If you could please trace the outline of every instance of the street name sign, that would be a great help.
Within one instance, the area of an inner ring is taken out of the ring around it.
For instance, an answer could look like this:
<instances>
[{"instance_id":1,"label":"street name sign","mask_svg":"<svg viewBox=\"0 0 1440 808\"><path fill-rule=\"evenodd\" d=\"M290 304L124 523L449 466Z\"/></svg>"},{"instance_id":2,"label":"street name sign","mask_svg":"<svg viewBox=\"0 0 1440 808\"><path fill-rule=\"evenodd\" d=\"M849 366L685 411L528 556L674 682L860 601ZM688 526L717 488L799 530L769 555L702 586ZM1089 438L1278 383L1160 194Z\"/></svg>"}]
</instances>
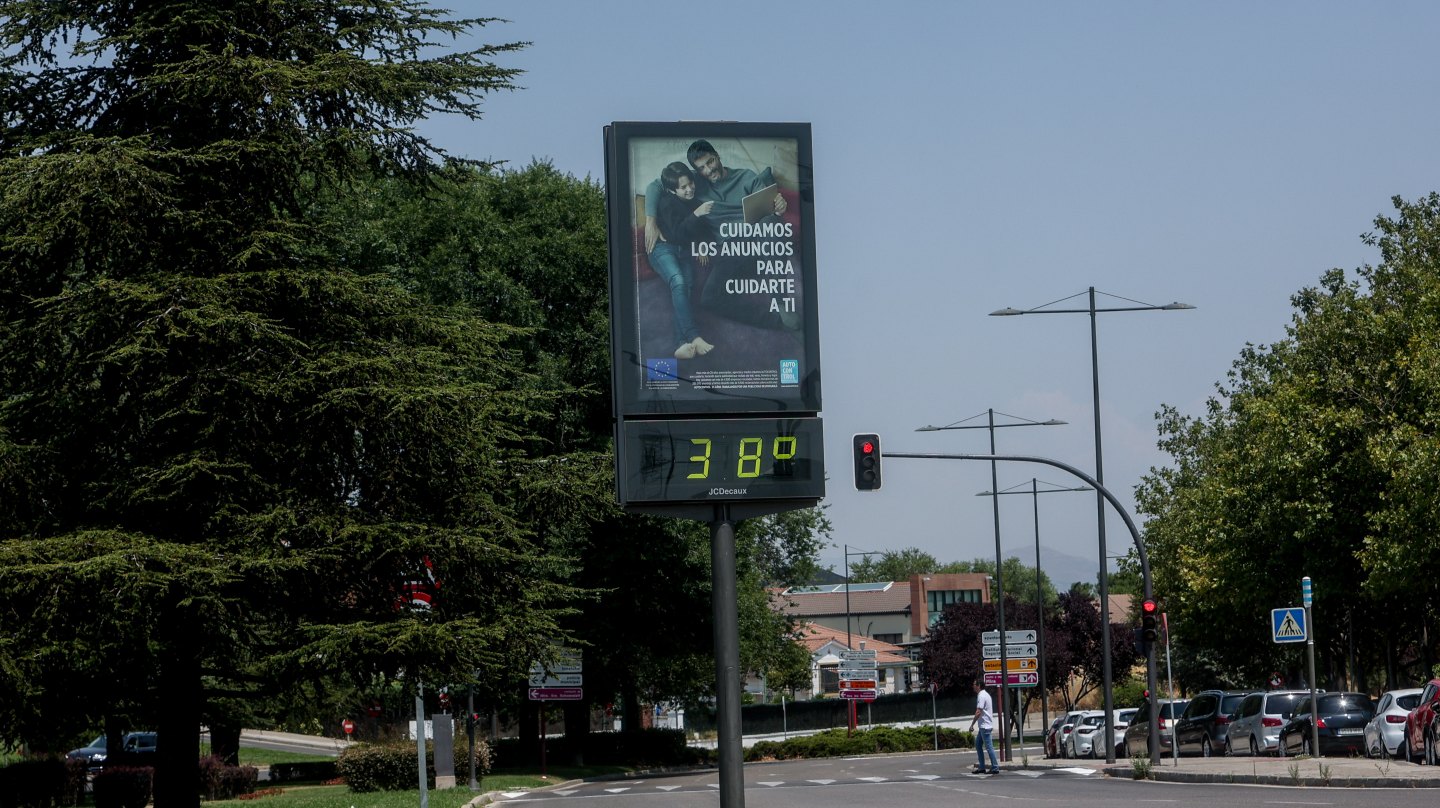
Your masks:
<instances>
[{"instance_id":1,"label":"street name sign","mask_svg":"<svg viewBox=\"0 0 1440 808\"><path fill-rule=\"evenodd\" d=\"M1038 657L1038 646L1034 644L1006 644L1005 649L1005 657ZM1000 645L983 645L983 657L987 659L997 659L1001 657Z\"/></svg>"},{"instance_id":2,"label":"street name sign","mask_svg":"<svg viewBox=\"0 0 1440 808\"><path fill-rule=\"evenodd\" d=\"M1005 660L1008 671L1038 671L1038 657L1009 657ZM998 672L1001 668L999 659L983 659L984 671L991 672Z\"/></svg>"},{"instance_id":3,"label":"street name sign","mask_svg":"<svg viewBox=\"0 0 1440 808\"><path fill-rule=\"evenodd\" d=\"M1039 683L1039 672L1011 672L1006 675L1005 685L1009 687L1036 687ZM997 686L1001 684L1001 672L984 672L985 686Z\"/></svg>"},{"instance_id":4,"label":"street name sign","mask_svg":"<svg viewBox=\"0 0 1440 808\"><path fill-rule=\"evenodd\" d=\"M533 687L528 690L529 700L554 700L577 701L583 699L583 688L575 687Z\"/></svg>"},{"instance_id":5,"label":"street name sign","mask_svg":"<svg viewBox=\"0 0 1440 808\"><path fill-rule=\"evenodd\" d=\"M1273 642L1278 643L1291 643L1306 642L1308 637L1305 611L1303 607L1274 608L1271 613Z\"/></svg>"},{"instance_id":6,"label":"street name sign","mask_svg":"<svg viewBox=\"0 0 1440 808\"><path fill-rule=\"evenodd\" d=\"M1038 641L1037 631L1033 629L1022 629L1020 630L1006 630L1005 635L1005 643L1033 643ZM1000 633L994 630L982 632L981 638L983 644L1000 644Z\"/></svg>"}]
</instances>

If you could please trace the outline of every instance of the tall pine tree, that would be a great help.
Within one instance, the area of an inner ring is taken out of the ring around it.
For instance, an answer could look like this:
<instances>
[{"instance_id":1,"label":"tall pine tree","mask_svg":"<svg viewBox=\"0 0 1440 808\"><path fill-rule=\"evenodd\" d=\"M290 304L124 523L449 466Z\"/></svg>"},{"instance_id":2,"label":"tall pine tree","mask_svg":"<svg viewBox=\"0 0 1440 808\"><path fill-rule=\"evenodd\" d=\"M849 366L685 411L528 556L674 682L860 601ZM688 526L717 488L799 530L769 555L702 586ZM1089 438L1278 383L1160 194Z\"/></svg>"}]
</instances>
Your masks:
<instances>
[{"instance_id":1,"label":"tall pine tree","mask_svg":"<svg viewBox=\"0 0 1440 808\"><path fill-rule=\"evenodd\" d=\"M567 600L548 556L536 550L517 497L548 485L564 464L534 462L526 448L527 423L555 409L548 393L505 348L511 332L463 308L426 299L382 269L348 262L327 203L376 175L422 182L446 157L408 127L422 116L443 111L478 118L483 94L510 88L516 72L493 63L520 43L449 52L432 46L491 21L451 19L423 3L241 0L126 3L0 0L0 625L0 739L56 747L87 726L160 731L156 806L194 805L199 725L235 726L236 704L334 674L423 676L453 680L535 657ZM433 600L429 611L398 607L417 591Z\"/></svg>"}]
</instances>

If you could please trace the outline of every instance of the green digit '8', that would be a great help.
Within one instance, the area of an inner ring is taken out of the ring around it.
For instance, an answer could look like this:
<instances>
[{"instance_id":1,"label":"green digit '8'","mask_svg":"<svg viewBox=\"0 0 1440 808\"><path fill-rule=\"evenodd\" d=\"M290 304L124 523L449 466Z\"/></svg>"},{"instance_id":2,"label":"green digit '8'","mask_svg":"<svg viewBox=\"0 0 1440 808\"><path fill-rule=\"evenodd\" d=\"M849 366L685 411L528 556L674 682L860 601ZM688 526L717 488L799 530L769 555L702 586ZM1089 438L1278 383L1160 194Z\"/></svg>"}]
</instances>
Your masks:
<instances>
[{"instance_id":1,"label":"green digit '8'","mask_svg":"<svg viewBox=\"0 0 1440 808\"><path fill-rule=\"evenodd\" d=\"M756 437L747 437L740 440L736 476L740 478L752 478L760 476L761 460L763 449L763 439Z\"/></svg>"}]
</instances>

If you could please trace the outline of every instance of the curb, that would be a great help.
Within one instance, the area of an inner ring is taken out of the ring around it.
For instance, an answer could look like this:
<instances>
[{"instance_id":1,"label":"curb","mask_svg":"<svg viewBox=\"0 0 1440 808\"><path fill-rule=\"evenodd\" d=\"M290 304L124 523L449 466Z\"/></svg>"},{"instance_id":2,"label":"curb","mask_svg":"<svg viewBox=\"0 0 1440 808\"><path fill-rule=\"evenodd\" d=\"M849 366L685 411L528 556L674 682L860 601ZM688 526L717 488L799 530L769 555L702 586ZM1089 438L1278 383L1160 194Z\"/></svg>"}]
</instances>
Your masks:
<instances>
[{"instance_id":1,"label":"curb","mask_svg":"<svg viewBox=\"0 0 1440 808\"><path fill-rule=\"evenodd\" d=\"M1152 770L1150 779L1157 782L1208 783L1325 788L1440 788L1440 779L1417 779L1386 777L1291 777L1286 775L1189 772L1166 770ZM1115 766L1100 769L1105 776L1120 779L1135 779L1133 768Z\"/></svg>"}]
</instances>

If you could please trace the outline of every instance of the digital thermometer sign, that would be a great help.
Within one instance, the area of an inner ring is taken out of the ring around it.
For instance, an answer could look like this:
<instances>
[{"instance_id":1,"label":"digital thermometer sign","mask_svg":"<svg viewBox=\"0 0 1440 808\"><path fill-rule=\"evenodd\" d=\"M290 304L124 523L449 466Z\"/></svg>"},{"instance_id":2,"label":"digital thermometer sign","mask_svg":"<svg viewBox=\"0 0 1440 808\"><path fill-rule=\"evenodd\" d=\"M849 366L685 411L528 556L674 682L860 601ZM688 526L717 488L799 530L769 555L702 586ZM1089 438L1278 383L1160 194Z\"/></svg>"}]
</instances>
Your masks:
<instances>
[{"instance_id":1,"label":"digital thermometer sign","mask_svg":"<svg viewBox=\"0 0 1440 808\"><path fill-rule=\"evenodd\" d=\"M622 425L623 462L619 472L623 502L690 502L795 499L819 500L824 494L823 436L819 417L775 418L628 420Z\"/></svg>"}]
</instances>

